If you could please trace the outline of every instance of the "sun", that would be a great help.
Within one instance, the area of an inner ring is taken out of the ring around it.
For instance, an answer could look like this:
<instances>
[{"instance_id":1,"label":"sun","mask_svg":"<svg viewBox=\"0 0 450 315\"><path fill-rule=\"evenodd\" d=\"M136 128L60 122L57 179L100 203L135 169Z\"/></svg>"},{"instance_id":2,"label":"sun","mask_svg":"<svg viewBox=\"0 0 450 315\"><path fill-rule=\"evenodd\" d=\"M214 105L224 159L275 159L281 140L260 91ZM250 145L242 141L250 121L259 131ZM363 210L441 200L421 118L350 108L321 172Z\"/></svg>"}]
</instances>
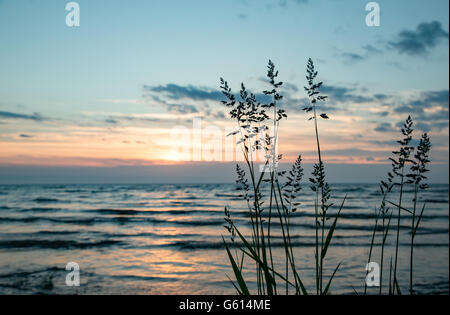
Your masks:
<instances>
[{"instance_id":1,"label":"sun","mask_svg":"<svg viewBox=\"0 0 450 315\"><path fill-rule=\"evenodd\" d=\"M183 161L183 160L182 156L178 153L176 153L172 152L165 156L165 160L167 161L174 162L179 162Z\"/></svg>"}]
</instances>

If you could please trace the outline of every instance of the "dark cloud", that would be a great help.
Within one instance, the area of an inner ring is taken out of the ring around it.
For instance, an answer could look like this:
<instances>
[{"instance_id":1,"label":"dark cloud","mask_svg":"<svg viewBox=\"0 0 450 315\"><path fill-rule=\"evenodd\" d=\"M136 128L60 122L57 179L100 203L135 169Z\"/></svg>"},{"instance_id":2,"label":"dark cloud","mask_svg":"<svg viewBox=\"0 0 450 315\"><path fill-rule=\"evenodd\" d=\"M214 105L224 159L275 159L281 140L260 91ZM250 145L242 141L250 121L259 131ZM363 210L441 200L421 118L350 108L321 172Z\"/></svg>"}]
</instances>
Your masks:
<instances>
[{"instance_id":1,"label":"dark cloud","mask_svg":"<svg viewBox=\"0 0 450 315\"><path fill-rule=\"evenodd\" d=\"M362 47L363 53L347 52L337 53L338 57L342 58L345 64L353 64L367 59L374 55L383 53L381 50L369 44Z\"/></svg>"},{"instance_id":2,"label":"dark cloud","mask_svg":"<svg viewBox=\"0 0 450 315\"><path fill-rule=\"evenodd\" d=\"M386 100L390 98L390 96L385 94L374 94L374 98L377 100L382 101Z\"/></svg>"},{"instance_id":3,"label":"dark cloud","mask_svg":"<svg viewBox=\"0 0 450 315\"><path fill-rule=\"evenodd\" d=\"M280 0L278 3L279 6L284 8L288 7L288 3L291 1L285 0ZM308 3L308 0L294 0L291 2L298 4L304 4Z\"/></svg>"},{"instance_id":4,"label":"dark cloud","mask_svg":"<svg viewBox=\"0 0 450 315\"><path fill-rule=\"evenodd\" d=\"M429 50L437 45L441 39L449 38L449 33L442 29L441 23L437 21L434 21L430 23L420 23L414 31L408 30L404 30L400 32L397 39L392 41L388 42L388 46L396 50L401 54L407 54L412 56L425 55L429 52Z\"/></svg>"},{"instance_id":5,"label":"dark cloud","mask_svg":"<svg viewBox=\"0 0 450 315\"><path fill-rule=\"evenodd\" d=\"M365 150L357 148L347 148L343 149L329 150L324 150L324 154L328 156L334 156L332 155L351 157L369 158L373 159L376 157L385 159L384 158L389 155L389 151L379 151Z\"/></svg>"},{"instance_id":6,"label":"dark cloud","mask_svg":"<svg viewBox=\"0 0 450 315\"><path fill-rule=\"evenodd\" d=\"M346 64L352 64L356 62L361 61L365 59L365 57L359 54L355 53L354 53L345 52L341 54L341 56Z\"/></svg>"},{"instance_id":7,"label":"dark cloud","mask_svg":"<svg viewBox=\"0 0 450 315\"><path fill-rule=\"evenodd\" d=\"M212 111L208 104L200 103L192 104L193 101L211 101L213 108L218 109L222 107L220 101L224 100L223 94L217 89L192 86L183 86L175 84L166 84L168 85L150 86L144 86L144 92L146 97L150 97L162 106L166 108L168 112L183 114L200 113L213 118L222 119L224 115L220 112ZM328 96L329 101L320 105L320 110L325 112L342 111L346 110L336 106L337 103L363 103L372 101L373 97L368 97L360 94L356 88L351 88L328 85L324 85L321 90L324 94ZM295 96L300 90L298 86L290 83L284 83L282 89L283 101L280 105L287 110L297 112L301 112L303 108L309 104L308 98L304 97L299 98ZM262 93L256 93L255 95L258 102L266 104L272 102L272 98ZM234 91L237 99L240 99L238 91ZM259 78L260 81L267 83L267 79L263 78ZM178 101L175 105L170 101Z\"/></svg>"},{"instance_id":8,"label":"dark cloud","mask_svg":"<svg viewBox=\"0 0 450 315\"><path fill-rule=\"evenodd\" d=\"M393 127L391 123L382 123L378 124L374 130L378 132L391 132L396 131Z\"/></svg>"},{"instance_id":9,"label":"dark cloud","mask_svg":"<svg viewBox=\"0 0 450 315\"><path fill-rule=\"evenodd\" d=\"M217 89L202 87L190 86L183 86L175 84L166 84L168 85L152 86L144 86L144 97L150 98L163 107L170 113L183 114L190 114L197 113L202 116L217 119L224 119L225 117L224 113L216 110L219 109L223 109L221 101L222 101L226 98L221 91ZM272 98L262 93L255 93L256 100L262 103L268 103L272 101ZM299 89L294 85L288 84L285 90L294 91ZM235 92L237 100L240 100L239 94ZM208 105L210 101L213 106ZM172 102L176 100L176 104Z\"/></svg>"},{"instance_id":10,"label":"dark cloud","mask_svg":"<svg viewBox=\"0 0 450 315\"><path fill-rule=\"evenodd\" d=\"M377 115L381 116L382 117L386 117L390 114L389 113L388 111L385 111L377 113Z\"/></svg>"},{"instance_id":11,"label":"dark cloud","mask_svg":"<svg viewBox=\"0 0 450 315\"><path fill-rule=\"evenodd\" d=\"M412 114L413 118L421 123L417 128L424 131L437 130L441 130L449 125L449 90L442 90L440 91L429 91L421 93L418 99L408 102L405 104L395 108L395 112Z\"/></svg>"},{"instance_id":12,"label":"dark cloud","mask_svg":"<svg viewBox=\"0 0 450 315\"><path fill-rule=\"evenodd\" d=\"M0 111L0 118L7 119L19 119L23 120L42 121L43 121L48 119L42 116L38 113L34 113L30 115L26 114L14 113L12 112Z\"/></svg>"},{"instance_id":13,"label":"dark cloud","mask_svg":"<svg viewBox=\"0 0 450 315\"><path fill-rule=\"evenodd\" d=\"M187 105L171 104L167 104L167 110L172 113L187 114L194 113L198 113L198 110L195 106L191 105Z\"/></svg>"},{"instance_id":14,"label":"dark cloud","mask_svg":"<svg viewBox=\"0 0 450 315\"><path fill-rule=\"evenodd\" d=\"M418 124L415 124L415 128L426 132L433 130L441 130L449 126L449 90L442 90L440 91L427 91L423 92L415 99L402 101L398 104L391 107L391 112L398 114L411 115L413 119ZM394 99L391 97L387 96L382 99ZM401 122L396 126L402 126Z\"/></svg>"},{"instance_id":15,"label":"dark cloud","mask_svg":"<svg viewBox=\"0 0 450 315\"><path fill-rule=\"evenodd\" d=\"M331 102L335 101L338 102L342 102L363 103L373 101L373 98L365 96L355 93L356 89L352 88L343 87L328 85L324 85L320 90L326 95L327 95Z\"/></svg>"},{"instance_id":16,"label":"dark cloud","mask_svg":"<svg viewBox=\"0 0 450 315\"><path fill-rule=\"evenodd\" d=\"M31 136L33 135L23 134L18 135L22 138L33 138L33 136Z\"/></svg>"},{"instance_id":17,"label":"dark cloud","mask_svg":"<svg viewBox=\"0 0 450 315\"><path fill-rule=\"evenodd\" d=\"M408 105L402 105L394 108L394 112L399 113L406 113L411 114L416 113L422 113L424 112L423 108L419 107L412 106Z\"/></svg>"},{"instance_id":18,"label":"dark cloud","mask_svg":"<svg viewBox=\"0 0 450 315\"><path fill-rule=\"evenodd\" d=\"M449 94L448 90L423 92L414 99L410 100L399 100L393 95L379 93L371 95L361 88L329 85L324 84L321 89L322 94L329 96L327 102L319 104L319 111L328 113L348 111L345 104L354 104L373 103L380 106L389 106L389 110L385 110L371 115L380 118L379 124L373 129L378 132L392 132L397 130L390 120L386 121L390 114L403 115L412 115L413 119L418 122L417 128L424 131L435 130L440 130L448 126L448 100ZM224 108L220 102L224 97L219 89L191 86L183 86L175 84L153 86L144 86L145 93L163 107L170 113L185 114L197 114L206 118L217 119L225 119ZM301 89L293 84L285 83L282 90L283 100L279 105L289 113L300 113L309 103L309 98L297 96ZM257 92L256 97L260 103L268 103L272 101L271 97ZM238 91L234 91L238 100L239 98ZM267 79L259 78L263 82L267 82ZM114 117L110 119L118 120L120 118ZM137 118L128 118L132 120ZM203 101L211 101L206 103Z\"/></svg>"},{"instance_id":19,"label":"dark cloud","mask_svg":"<svg viewBox=\"0 0 450 315\"><path fill-rule=\"evenodd\" d=\"M425 123L421 122L420 122L415 125L415 128L424 132L428 132L431 131L432 128L431 128L430 124Z\"/></svg>"},{"instance_id":20,"label":"dark cloud","mask_svg":"<svg viewBox=\"0 0 450 315\"><path fill-rule=\"evenodd\" d=\"M369 44L367 45L366 45L362 47L363 49L368 55L381 54L382 52L381 50Z\"/></svg>"},{"instance_id":21,"label":"dark cloud","mask_svg":"<svg viewBox=\"0 0 450 315\"><path fill-rule=\"evenodd\" d=\"M214 101L219 101L223 99L223 95L220 91L213 89L196 87L191 85L187 86L182 86L175 84L166 84L168 85L153 86L149 86L145 85L143 88L145 93L146 92L162 93L168 98L173 100L188 99L199 101L211 100Z\"/></svg>"},{"instance_id":22,"label":"dark cloud","mask_svg":"<svg viewBox=\"0 0 450 315\"><path fill-rule=\"evenodd\" d=\"M414 120L413 128L414 130L418 130L422 131L427 132L431 131L431 127L429 123L427 123L420 121L419 122L415 121ZM400 121L395 124L395 127L400 131L404 126L405 121ZM416 145L418 142L414 139L412 140L417 142L411 143L411 145Z\"/></svg>"},{"instance_id":23,"label":"dark cloud","mask_svg":"<svg viewBox=\"0 0 450 315\"><path fill-rule=\"evenodd\" d=\"M114 119L110 118L108 119L106 119L105 122L109 124L118 124L118 121Z\"/></svg>"},{"instance_id":24,"label":"dark cloud","mask_svg":"<svg viewBox=\"0 0 450 315\"><path fill-rule=\"evenodd\" d=\"M429 91L421 93L421 98L411 103L411 105L415 106L428 107L439 105L446 107L450 106L449 105L449 90L442 90L440 91Z\"/></svg>"},{"instance_id":25,"label":"dark cloud","mask_svg":"<svg viewBox=\"0 0 450 315\"><path fill-rule=\"evenodd\" d=\"M132 122L133 124L138 123L148 124L149 123L155 123L166 122L162 119L149 117L128 116L127 116L112 116L107 119L104 121L108 124L114 125L118 125L122 122Z\"/></svg>"}]
</instances>

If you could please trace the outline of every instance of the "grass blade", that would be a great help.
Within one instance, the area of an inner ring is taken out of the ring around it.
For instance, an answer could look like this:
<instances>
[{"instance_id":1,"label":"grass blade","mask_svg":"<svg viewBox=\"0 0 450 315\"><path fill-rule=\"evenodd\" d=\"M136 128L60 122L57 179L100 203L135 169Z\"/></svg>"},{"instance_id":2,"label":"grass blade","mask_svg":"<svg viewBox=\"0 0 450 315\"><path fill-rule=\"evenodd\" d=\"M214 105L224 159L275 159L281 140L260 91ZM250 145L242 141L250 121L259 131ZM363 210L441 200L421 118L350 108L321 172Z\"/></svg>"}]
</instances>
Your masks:
<instances>
[{"instance_id":1,"label":"grass blade","mask_svg":"<svg viewBox=\"0 0 450 315\"><path fill-rule=\"evenodd\" d=\"M229 257L230 262L232 265L233 270L237 281L241 290L244 295L250 295L248 288L242 275L242 273L235 261L224 238L222 237L224 243Z\"/></svg>"},{"instance_id":2,"label":"grass blade","mask_svg":"<svg viewBox=\"0 0 450 315\"><path fill-rule=\"evenodd\" d=\"M387 201L388 203L396 207L396 208L400 208L400 209L405 211L411 214L413 214L413 212L401 206L398 206L400 205L394 203L390 201Z\"/></svg>"},{"instance_id":3,"label":"grass blade","mask_svg":"<svg viewBox=\"0 0 450 315\"><path fill-rule=\"evenodd\" d=\"M236 290L239 295L243 295L243 294L239 289L231 278L226 274L226 276L230 281L233 286Z\"/></svg>"},{"instance_id":4,"label":"grass blade","mask_svg":"<svg viewBox=\"0 0 450 315\"><path fill-rule=\"evenodd\" d=\"M323 290L323 295L327 295L329 289L331 285L333 279L335 275L341 264L340 262L334 271L326 287L325 288L324 292Z\"/></svg>"},{"instance_id":5,"label":"grass blade","mask_svg":"<svg viewBox=\"0 0 450 315\"><path fill-rule=\"evenodd\" d=\"M258 260L255 260L259 263L263 269L266 280L267 287L268 293L269 295L273 295L273 286L277 285L276 284L275 281L271 275L269 271L269 267L263 262L259 258L257 254L251 246L237 228L235 226L235 230L244 244L247 249L252 253L253 257L258 257Z\"/></svg>"},{"instance_id":6,"label":"grass blade","mask_svg":"<svg viewBox=\"0 0 450 315\"><path fill-rule=\"evenodd\" d=\"M423 205L423 206L417 222L412 236L415 237L417 231L420 223L422 219L426 204Z\"/></svg>"},{"instance_id":7,"label":"grass blade","mask_svg":"<svg viewBox=\"0 0 450 315\"><path fill-rule=\"evenodd\" d=\"M334 221L329 231L323 248L321 252L321 257L322 259L325 258L327 251L332 239L334 231L336 227L338 219L343 207L347 197L347 195L346 195L343 200L337 215L336 216Z\"/></svg>"},{"instance_id":8,"label":"grass blade","mask_svg":"<svg viewBox=\"0 0 450 315\"><path fill-rule=\"evenodd\" d=\"M402 295L401 289L400 288L396 277L395 276L394 281L395 287L397 291L398 294L401 295Z\"/></svg>"},{"instance_id":9,"label":"grass blade","mask_svg":"<svg viewBox=\"0 0 450 315\"><path fill-rule=\"evenodd\" d=\"M391 213L391 214L388 221L385 234L384 235L383 240L383 244L385 244L388 234L390 227L390 225L393 213Z\"/></svg>"}]
</instances>

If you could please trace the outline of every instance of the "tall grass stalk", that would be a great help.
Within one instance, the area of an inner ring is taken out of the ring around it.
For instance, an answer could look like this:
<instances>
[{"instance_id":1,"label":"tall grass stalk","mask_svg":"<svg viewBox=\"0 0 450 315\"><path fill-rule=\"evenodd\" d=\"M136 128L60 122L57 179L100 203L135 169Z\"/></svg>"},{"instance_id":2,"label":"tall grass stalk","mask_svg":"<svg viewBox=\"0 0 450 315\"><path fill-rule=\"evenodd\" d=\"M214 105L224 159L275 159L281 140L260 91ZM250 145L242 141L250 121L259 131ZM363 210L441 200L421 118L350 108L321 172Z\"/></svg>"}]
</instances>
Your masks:
<instances>
[{"instance_id":1,"label":"tall grass stalk","mask_svg":"<svg viewBox=\"0 0 450 315\"><path fill-rule=\"evenodd\" d=\"M307 113L312 112L312 116L308 119L314 121L314 127L318 158L318 162L314 167L313 176L309 181L314 185L310 187L316 195L315 204L315 244L316 278L316 294L324 294L323 281L323 267L327 249L327 245L325 237L325 225L328 218L327 211L333 205L328 203L331 196L331 190L325 178L325 172L320 143L318 123L317 106L319 102L324 102L328 97L321 94L320 89L324 82L314 82L318 74L311 58L307 62L307 78L308 86L304 88L308 95L311 104L303 109ZM325 112L319 115L323 119L330 119ZM331 236L334 231L330 229L327 234ZM320 214L319 212L320 205Z\"/></svg>"},{"instance_id":2,"label":"tall grass stalk","mask_svg":"<svg viewBox=\"0 0 450 315\"><path fill-rule=\"evenodd\" d=\"M295 200L300 192L303 170L300 155L289 172L276 170L276 166L282 155L276 155L280 120L287 118L287 113L277 104L284 98L277 90L284 84L277 80L278 74L273 63L269 60L267 76L271 89L262 92L272 100L266 104L258 103L255 94L249 93L242 83L238 99L224 79L220 80L222 92L227 99L223 104L230 108L230 116L237 121L238 130L230 134L239 138L238 144L241 148L247 168L247 172L237 165L237 183L242 197L246 202L249 210L251 229L251 243L246 239L235 225L227 208L226 213L227 230L232 234L232 243L235 236L240 240L238 247L244 255L252 259L256 267L256 284L258 294L280 294L277 280L283 282L285 294L289 294L292 288L296 294L308 294L297 269L291 235L291 217L296 211L300 203ZM308 93L313 100L317 146L320 159L313 173L313 189L316 193L317 201L315 220L316 228L316 282L317 294L328 294L332 280L339 266L334 271L326 286L323 285L323 263L335 229L338 217L343 207L343 203L327 235L325 229L328 208L333 205L328 203L330 197L330 189L325 180L325 173L321 155L315 106L316 100L325 100L326 97ZM283 274L275 270L272 244L274 215L278 217L283 242L284 260L285 265ZM226 243L227 251L237 283L233 283L238 293L243 294L250 293L243 274L243 256L232 255ZM264 169L270 170L257 175L255 155L258 150L266 151ZM262 213L268 209L263 206L265 197L261 192L262 183L268 183L270 187L268 210L268 223ZM314 67L311 60L307 64L313 80L318 73L311 72ZM323 84L310 83L310 88L316 90ZM321 226L321 240L319 241L318 222ZM271 134L260 138L261 131ZM328 119L327 115L322 113L321 118ZM264 177L268 172L270 177ZM237 263L240 258L241 264Z\"/></svg>"},{"instance_id":3,"label":"tall grass stalk","mask_svg":"<svg viewBox=\"0 0 450 315\"><path fill-rule=\"evenodd\" d=\"M375 238L378 227L379 212L376 208L375 211L375 223L374 228L372 234L370 246L367 263L368 264L371 262L372 258L373 249L375 240ZM367 282L365 282L364 289L364 293L366 296L367 292ZM367 270L366 274L366 278L368 276L369 270Z\"/></svg>"},{"instance_id":4,"label":"tall grass stalk","mask_svg":"<svg viewBox=\"0 0 450 315\"><path fill-rule=\"evenodd\" d=\"M424 133L421 138L416 150L414 157L414 160L412 160L411 173L407 175L408 179L408 184L414 184L413 211L412 209L411 227L410 258L410 266L409 270L410 276L410 294L414 295L413 284L413 271L414 249L414 242L417 230L421 221L425 207L424 205L419 216L417 218L417 207L419 191L422 191L428 188L428 184L422 182L428 178L424 174L428 172L427 165L430 161L428 155L431 148L431 143L427 133Z\"/></svg>"},{"instance_id":5,"label":"tall grass stalk","mask_svg":"<svg viewBox=\"0 0 450 315\"><path fill-rule=\"evenodd\" d=\"M399 293L399 287L397 275L398 260L401 218L402 205L405 182L405 167L409 160L411 153L414 149L410 144L412 137L411 135L413 131L412 127L413 121L409 115L401 130L404 137L404 139L397 142L401 145L399 151L394 151L393 153L398 156L398 159L390 158L393 163L393 170L394 174L400 178L400 182L396 184L400 190L398 204L397 209L398 207L397 227L396 240L395 255L394 264L393 279L394 283L393 288L397 289L397 293Z\"/></svg>"},{"instance_id":6,"label":"tall grass stalk","mask_svg":"<svg viewBox=\"0 0 450 315\"><path fill-rule=\"evenodd\" d=\"M369 253L369 263L371 259L374 242L375 234L378 228L378 221L381 216L381 258L379 294L381 295L383 291L383 281L384 261L386 241L389 233L393 212L386 206L387 202L398 209L397 220L397 225L394 262L391 257L389 280L389 294L401 294L397 273L399 244L400 220L402 211L408 212L411 216L411 240L410 244L409 289L411 294L413 294L413 272L414 240L426 205L424 205L420 214L417 214L417 205L419 192L428 188L428 185L422 182L426 179L425 173L428 172L427 165L429 163L428 154L431 148L431 142L426 133L422 135L417 148L410 146L413 130L412 128L413 122L410 116L408 116L401 131L404 138L398 142L401 146L399 150L392 153L399 158L392 157L390 159L392 163L392 172L388 172L388 177L387 181L381 181L380 188L382 199L380 207L375 219L375 226L373 231ZM411 211L402 205L403 198L404 186L414 184L413 208ZM398 203L387 200L387 196L392 192L395 186L399 187ZM405 174L407 163L411 165L411 173ZM416 152L413 159L409 158L414 151ZM367 285L365 285L364 293L367 293ZM396 182L396 178L400 178L400 182Z\"/></svg>"}]
</instances>

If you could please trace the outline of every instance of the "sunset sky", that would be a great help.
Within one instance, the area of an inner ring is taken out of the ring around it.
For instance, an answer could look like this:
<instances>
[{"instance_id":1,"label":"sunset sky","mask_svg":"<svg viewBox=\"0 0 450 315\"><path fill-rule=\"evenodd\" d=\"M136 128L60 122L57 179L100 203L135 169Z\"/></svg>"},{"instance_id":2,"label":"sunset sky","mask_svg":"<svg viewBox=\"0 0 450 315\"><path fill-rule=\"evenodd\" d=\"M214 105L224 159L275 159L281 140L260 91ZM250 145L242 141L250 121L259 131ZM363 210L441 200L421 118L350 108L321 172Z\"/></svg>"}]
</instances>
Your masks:
<instances>
[{"instance_id":1,"label":"sunset sky","mask_svg":"<svg viewBox=\"0 0 450 315\"><path fill-rule=\"evenodd\" d=\"M367 1L281 0L225 0L159 1L79 0L81 26L72 28L65 25L67 0L0 0L0 182L4 183L21 174L64 167L73 176L78 168L90 167L90 176L105 174L105 168L146 167L162 176L173 164L181 174L174 181L190 175L192 165L207 160L194 152L182 153L173 150L180 142L197 150L190 135L196 120L206 131L216 130L223 136L235 127L221 101L219 78L224 76L236 93L242 81L251 92L259 93L268 87L264 79L268 60L273 60L280 72L280 80L285 81L283 106L289 115L280 128L280 153L284 153L286 161L291 161L301 152L306 164L315 162L313 126L301 109L305 102L305 67L309 56L315 61L320 79L324 81L323 93L330 98L323 108L332 119L320 122L321 137L325 160L336 168L345 164L366 164L368 182L378 179L379 164L386 164L399 136L399 123L410 114L416 122L417 134L428 131L433 143L432 159L440 173L435 179L448 182L448 175L441 174L448 169L449 127L449 2L445 0L419 1L404 0L378 1L381 11L381 26L369 28L365 22ZM174 136L174 130L185 130L187 137ZM222 164L219 173L233 172ZM204 132L201 144L208 142L208 132ZM226 162L223 155L215 165ZM220 175L207 179L220 181Z\"/></svg>"}]
</instances>

